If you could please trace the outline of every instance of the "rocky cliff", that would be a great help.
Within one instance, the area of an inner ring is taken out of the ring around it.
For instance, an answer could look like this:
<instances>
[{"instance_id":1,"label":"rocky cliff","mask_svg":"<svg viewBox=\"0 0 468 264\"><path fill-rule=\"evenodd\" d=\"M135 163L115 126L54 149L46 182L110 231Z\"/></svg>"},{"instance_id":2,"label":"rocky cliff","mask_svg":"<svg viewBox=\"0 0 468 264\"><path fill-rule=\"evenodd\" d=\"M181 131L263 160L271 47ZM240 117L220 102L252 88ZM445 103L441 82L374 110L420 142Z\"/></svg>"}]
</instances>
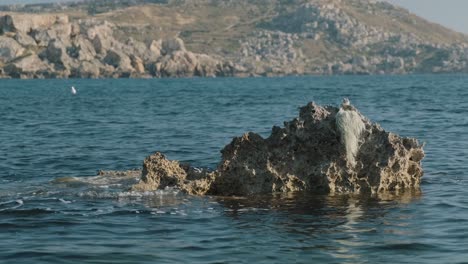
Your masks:
<instances>
[{"instance_id":1,"label":"rocky cliff","mask_svg":"<svg viewBox=\"0 0 468 264\"><path fill-rule=\"evenodd\" d=\"M273 1L222 0L132 1L114 0L100 2L99 14L92 12L93 0L78 4L42 5L12 7L16 12L0 12L0 76L19 78L173 77L206 76L261 76L315 74L389 74L468 72L468 37L424 20L402 9L381 1L365 0L311 0Z\"/></svg>"},{"instance_id":2,"label":"rocky cliff","mask_svg":"<svg viewBox=\"0 0 468 264\"><path fill-rule=\"evenodd\" d=\"M222 150L222 160L215 171L202 170L174 161L167 160L163 154L157 152L144 160L141 181L131 188L135 191L152 191L169 187L176 187L189 194L234 195L248 195L264 193L303 191L315 193L366 193L371 194L396 193L408 189L419 189L423 172L421 162L424 157L422 146L416 139L402 137L384 130L377 124L371 122L345 100L341 108L330 106L321 107L311 102L300 109L299 117L285 123L283 128L273 127L271 135L267 138L251 132L236 138Z\"/></svg>"}]
</instances>

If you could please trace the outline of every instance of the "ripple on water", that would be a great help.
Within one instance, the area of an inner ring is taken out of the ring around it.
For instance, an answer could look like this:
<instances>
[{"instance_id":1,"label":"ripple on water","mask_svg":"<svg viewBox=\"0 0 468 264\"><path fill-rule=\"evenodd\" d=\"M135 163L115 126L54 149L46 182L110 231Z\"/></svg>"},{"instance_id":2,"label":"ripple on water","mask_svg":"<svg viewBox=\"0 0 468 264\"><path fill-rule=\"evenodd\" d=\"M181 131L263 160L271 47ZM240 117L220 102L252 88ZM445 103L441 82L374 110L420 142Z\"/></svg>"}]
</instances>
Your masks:
<instances>
[{"instance_id":1,"label":"ripple on water","mask_svg":"<svg viewBox=\"0 0 468 264\"><path fill-rule=\"evenodd\" d=\"M120 263L243 263L309 263L311 259L321 263L393 263L397 260L412 263L463 263L468 259L466 186L468 182L466 162L468 135L464 130L468 121L464 114L468 108L466 84L467 76L423 76L362 76L281 78L142 80L3 80L0 99L0 142L0 206L1 260L14 263ZM141 166L143 158L156 150L166 153L170 159L176 159L202 167L215 167L220 159L219 150L236 136L251 130L267 137L272 127L295 117L299 106L310 100L322 104L338 104L346 95L363 113L386 129L407 136L417 137L426 144L422 193L378 198L351 196L274 195L244 198L209 197L189 197L172 190L143 193L128 192L128 188L137 178L118 179L94 176L99 169L124 170ZM68 89L72 84L79 89L79 96L71 97Z\"/></svg>"}]
</instances>

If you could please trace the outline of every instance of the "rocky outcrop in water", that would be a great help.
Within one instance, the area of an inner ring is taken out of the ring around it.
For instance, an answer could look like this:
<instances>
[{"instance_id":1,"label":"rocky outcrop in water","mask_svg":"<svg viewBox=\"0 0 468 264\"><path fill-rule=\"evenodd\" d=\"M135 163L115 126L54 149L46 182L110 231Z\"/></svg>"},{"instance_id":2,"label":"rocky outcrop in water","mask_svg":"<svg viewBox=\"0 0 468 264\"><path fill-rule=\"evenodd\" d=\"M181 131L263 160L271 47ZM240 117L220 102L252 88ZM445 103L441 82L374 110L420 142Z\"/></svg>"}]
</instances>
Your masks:
<instances>
[{"instance_id":1,"label":"rocky outcrop in water","mask_svg":"<svg viewBox=\"0 0 468 264\"><path fill-rule=\"evenodd\" d=\"M299 117L285 123L283 128L273 127L271 135L267 138L251 132L236 138L222 150L222 159L216 171L208 171L180 164L176 161L168 161L162 153L155 153L144 160L141 182L131 188L136 191L148 191L173 187L177 187L190 194L233 195L248 195L264 193L303 191L315 193L366 193L375 194L400 191L419 188L423 172L421 162L424 157L423 146L415 139L402 137L384 130L377 124L370 121L350 105L344 104L339 108L332 106L324 107L310 103L300 109ZM356 150L350 152L350 148L355 144Z\"/></svg>"}]
</instances>

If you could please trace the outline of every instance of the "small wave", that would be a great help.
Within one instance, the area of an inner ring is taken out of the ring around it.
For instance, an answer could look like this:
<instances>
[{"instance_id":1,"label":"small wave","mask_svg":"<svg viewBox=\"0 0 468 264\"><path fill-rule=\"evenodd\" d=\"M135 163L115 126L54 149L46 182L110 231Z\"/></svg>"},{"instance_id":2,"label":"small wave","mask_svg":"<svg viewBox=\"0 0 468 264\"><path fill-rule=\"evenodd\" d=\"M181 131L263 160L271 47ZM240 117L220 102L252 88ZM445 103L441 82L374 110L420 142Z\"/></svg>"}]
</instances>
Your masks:
<instances>
[{"instance_id":1,"label":"small wave","mask_svg":"<svg viewBox=\"0 0 468 264\"><path fill-rule=\"evenodd\" d=\"M0 208L0 211L13 210L18 208L24 205L24 204L23 200L19 199L17 200L13 200L5 202L0 203L0 207L11 205L13 205L12 207Z\"/></svg>"},{"instance_id":2,"label":"small wave","mask_svg":"<svg viewBox=\"0 0 468 264\"><path fill-rule=\"evenodd\" d=\"M167 196L175 196L179 194L180 190L176 188L165 188L164 190L148 191L143 192L129 191L118 192L102 191L104 192L96 191L90 191L80 192L77 196L88 198L106 198L110 199L123 198L140 198L144 197Z\"/></svg>"}]
</instances>

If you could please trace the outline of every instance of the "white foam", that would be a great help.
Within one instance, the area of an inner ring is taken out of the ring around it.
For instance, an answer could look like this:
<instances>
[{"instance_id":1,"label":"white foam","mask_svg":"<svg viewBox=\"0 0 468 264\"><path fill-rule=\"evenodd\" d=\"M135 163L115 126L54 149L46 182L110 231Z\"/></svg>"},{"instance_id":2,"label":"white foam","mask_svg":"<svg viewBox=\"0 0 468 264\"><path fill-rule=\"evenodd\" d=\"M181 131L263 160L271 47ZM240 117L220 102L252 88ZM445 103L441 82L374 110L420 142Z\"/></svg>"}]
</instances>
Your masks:
<instances>
[{"instance_id":1,"label":"white foam","mask_svg":"<svg viewBox=\"0 0 468 264\"><path fill-rule=\"evenodd\" d=\"M63 203L65 204L69 204L73 202L69 201L68 201L64 199L60 198L58 200Z\"/></svg>"}]
</instances>

